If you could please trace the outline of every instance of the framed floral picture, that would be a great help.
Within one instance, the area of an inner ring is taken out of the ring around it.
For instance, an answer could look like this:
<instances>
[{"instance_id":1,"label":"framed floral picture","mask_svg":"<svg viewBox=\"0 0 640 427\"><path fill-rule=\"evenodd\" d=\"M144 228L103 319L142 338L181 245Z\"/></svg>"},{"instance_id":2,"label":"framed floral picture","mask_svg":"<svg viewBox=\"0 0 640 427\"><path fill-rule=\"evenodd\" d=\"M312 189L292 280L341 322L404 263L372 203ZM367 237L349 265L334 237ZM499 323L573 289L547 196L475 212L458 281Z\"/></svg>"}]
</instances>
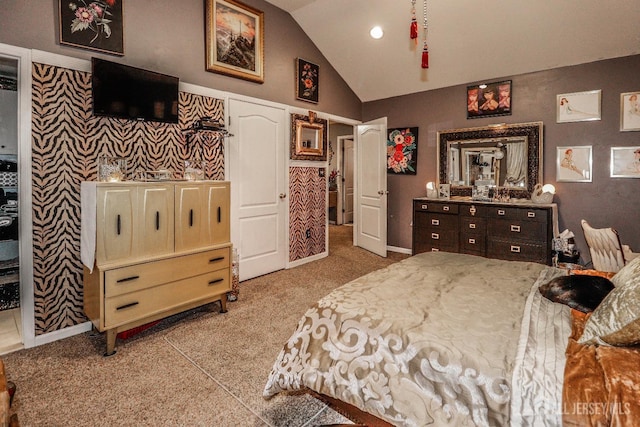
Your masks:
<instances>
[{"instance_id":1,"label":"framed floral picture","mask_svg":"<svg viewBox=\"0 0 640 427\"><path fill-rule=\"evenodd\" d=\"M557 182L592 182L592 146L566 146L564 147L557 147L557 163L556 167L557 173Z\"/></svg>"},{"instance_id":2,"label":"framed floral picture","mask_svg":"<svg viewBox=\"0 0 640 427\"><path fill-rule=\"evenodd\" d=\"M392 128L388 129L387 149L387 173L411 175L416 175L417 159L418 127L404 127L402 128Z\"/></svg>"},{"instance_id":3,"label":"framed floral picture","mask_svg":"<svg viewBox=\"0 0 640 427\"><path fill-rule=\"evenodd\" d=\"M621 178L640 178L640 146L634 146L630 147L611 147L610 177Z\"/></svg>"},{"instance_id":4,"label":"framed floral picture","mask_svg":"<svg viewBox=\"0 0 640 427\"><path fill-rule=\"evenodd\" d=\"M640 92L621 93L621 122L620 131L640 131Z\"/></svg>"},{"instance_id":5,"label":"framed floral picture","mask_svg":"<svg viewBox=\"0 0 640 427\"><path fill-rule=\"evenodd\" d=\"M59 0L58 4L59 14L59 36L60 44L87 49L121 56L124 55L123 7L123 0L95 0L89 1L81 0L75 1Z\"/></svg>"},{"instance_id":6,"label":"framed floral picture","mask_svg":"<svg viewBox=\"0 0 640 427\"><path fill-rule=\"evenodd\" d=\"M206 0L205 38L206 50L206 70L258 83L264 83L264 13L260 11L235 0Z\"/></svg>"},{"instance_id":7,"label":"framed floral picture","mask_svg":"<svg viewBox=\"0 0 640 427\"><path fill-rule=\"evenodd\" d=\"M319 66L303 59L297 57L296 62L296 97L298 99L314 103L318 103L319 87Z\"/></svg>"}]
</instances>

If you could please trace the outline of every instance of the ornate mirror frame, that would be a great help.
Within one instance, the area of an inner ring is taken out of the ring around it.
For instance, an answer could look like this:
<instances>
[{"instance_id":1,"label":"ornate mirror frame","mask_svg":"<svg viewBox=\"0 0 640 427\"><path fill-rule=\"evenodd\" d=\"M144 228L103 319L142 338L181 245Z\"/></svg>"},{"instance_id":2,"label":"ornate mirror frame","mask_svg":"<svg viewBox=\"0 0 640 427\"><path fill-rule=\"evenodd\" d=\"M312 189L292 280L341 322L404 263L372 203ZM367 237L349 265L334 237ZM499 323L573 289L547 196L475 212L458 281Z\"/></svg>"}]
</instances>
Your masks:
<instances>
[{"instance_id":1,"label":"ornate mirror frame","mask_svg":"<svg viewBox=\"0 0 640 427\"><path fill-rule=\"evenodd\" d=\"M327 152L326 148L327 144L327 121L323 119L317 119L315 113L310 111L308 116L296 114L292 114L291 127L291 133L292 137L290 154L290 158L294 160L304 160L327 161Z\"/></svg>"},{"instance_id":2,"label":"ornate mirror frame","mask_svg":"<svg viewBox=\"0 0 640 427\"><path fill-rule=\"evenodd\" d=\"M514 187L507 187L512 197L519 198L529 198L535 185L542 182L543 122L532 122L519 124L507 124L491 126L440 131L437 133L438 165L438 184L448 183L448 169L449 161L448 156L449 152L448 148L451 143L468 141L471 145L474 141L485 142L495 139L499 141L523 136L527 142L527 153L528 157L527 172L527 183L526 188ZM451 196L472 196L472 186L451 185Z\"/></svg>"}]
</instances>

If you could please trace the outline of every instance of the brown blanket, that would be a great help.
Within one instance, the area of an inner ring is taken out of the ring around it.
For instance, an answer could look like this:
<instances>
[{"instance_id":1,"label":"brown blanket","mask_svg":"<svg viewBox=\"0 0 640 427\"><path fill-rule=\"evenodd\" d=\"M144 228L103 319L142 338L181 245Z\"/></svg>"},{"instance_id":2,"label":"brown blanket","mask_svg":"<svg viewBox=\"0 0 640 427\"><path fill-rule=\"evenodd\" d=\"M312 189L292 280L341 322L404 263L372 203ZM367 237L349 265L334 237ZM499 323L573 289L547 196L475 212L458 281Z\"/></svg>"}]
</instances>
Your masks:
<instances>
[{"instance_id":1,"label":"brown blanket","mask_svg":"<svg viewBox=\"0 0 640 427\"><path fill-rule=\"evenodd\" d=\"M640 421L640 347L615 347L577 344L589 315L572 309L572 330L567 349L563 393L563 426L591 426L637 426Z\"/></svg>"}]
</instances>

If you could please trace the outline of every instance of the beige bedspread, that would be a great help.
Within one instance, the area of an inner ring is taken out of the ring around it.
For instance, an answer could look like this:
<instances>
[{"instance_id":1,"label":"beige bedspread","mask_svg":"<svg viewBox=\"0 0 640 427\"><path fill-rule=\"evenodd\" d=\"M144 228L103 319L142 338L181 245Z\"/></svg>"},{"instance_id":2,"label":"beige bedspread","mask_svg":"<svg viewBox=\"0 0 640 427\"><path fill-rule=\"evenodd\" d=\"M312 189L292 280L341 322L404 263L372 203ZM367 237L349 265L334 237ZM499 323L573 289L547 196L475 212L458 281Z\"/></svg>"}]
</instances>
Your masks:
<instances>
[{"instance_id":1,"label":"beige bedspread","mask_svg":"<svg viewBox=\"0 0 640 427\"><path fill-rule=\"evenodd\" d=\"M541 275L558 274L558 270L534 263L510 262L466 255L437 252L420 254L359 278L333 291L306 312L295 331L278 356L264 390L266 398L285 390L308 388L351 404L395 425L419 426L426 425L509 425L511 382L525 304L533 285Z\"/></svg>"}]
</instances>

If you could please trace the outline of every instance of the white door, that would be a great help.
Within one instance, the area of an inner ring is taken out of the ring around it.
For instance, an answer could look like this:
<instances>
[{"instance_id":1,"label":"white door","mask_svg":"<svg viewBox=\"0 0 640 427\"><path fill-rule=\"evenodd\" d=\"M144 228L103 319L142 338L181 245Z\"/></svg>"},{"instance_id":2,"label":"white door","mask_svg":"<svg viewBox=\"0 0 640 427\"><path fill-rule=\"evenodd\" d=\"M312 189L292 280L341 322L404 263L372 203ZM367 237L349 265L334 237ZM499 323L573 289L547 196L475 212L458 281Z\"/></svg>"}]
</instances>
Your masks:
<instances>
[{"instance_id":1,"label":"white door","mask_svg":"<svg viewBox=\"0 0 640 427\"><path fill-rule=\"evenodd\" d=\"M284 109L233 99L229 100L229 131L233 135L228 142L229 164L231 187L231 240L238 251L240 263L239 272L241 281L285 268L287 250L286 245L288 233L285 228L288 203L286 188L285 136L284 132L287 120Z\"/></svg>"},{"instance_id":2,"label":"white door","mask_svg":"<svg viewBox=\"0 0 640 427\"><path fill-rule=\"evenodd\" d=\"M387 197L386 164L386 136L387 126L386 117L377 120L359 125L355 127L355 155L356 159L355 170L356 181L355 186L355 193L354 244L381 256L386 257L387 235Z\"/></svg>"},{"instance_id":3,"label":"white door","mask_svg":"<svg viewBox=\"0 0 640 427\"><path fill-rule=\"evenodd\" d=\"M354 144L353 139L343 139L342 152L342 169L343 173L342 190L343 198L342 205L343 217L342 222L346 224L353 223L354 190Z\"/></svg>"}]
</instances>

